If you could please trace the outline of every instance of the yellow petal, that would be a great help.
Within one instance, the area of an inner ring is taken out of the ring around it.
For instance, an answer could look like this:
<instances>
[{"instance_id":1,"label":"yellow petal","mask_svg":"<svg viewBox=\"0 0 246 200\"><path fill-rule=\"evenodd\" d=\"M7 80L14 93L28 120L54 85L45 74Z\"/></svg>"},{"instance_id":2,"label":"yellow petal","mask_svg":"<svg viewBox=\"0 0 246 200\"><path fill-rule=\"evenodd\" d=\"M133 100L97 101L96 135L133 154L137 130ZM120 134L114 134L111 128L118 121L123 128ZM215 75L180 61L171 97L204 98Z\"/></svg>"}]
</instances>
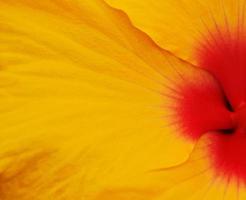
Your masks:
<instances>
[{"instance_id":1,"label":"yellow petal","mask_svg":"<svg viewBox=\"0 0 246 200\"><path fill-rule=\"evenodd\" d=\"M238 26L244 26L245 0L239 0L234 1L228 0L209 0L205 1L195 0L175 0L177 1L169 0L155 1L147 0L143 1L137 0L134 1L130 0L105 0L112 6L122 10L129 16L134 25L149 35L163 48L170 51L176 55L193 63L196 64L196 60L194 51L197 47L199 41L211 35L211 33L217 32L229 29L230 33L236 31Z\"/></svg>"},{"instance_id":2,"label":"yellow petal","mask_svg":"<svg viewBox=\"0 0 246 200\"><path fill-rule=\"evenodd\" d=\"M1 107L0 118L0 143L1 199L6 200L38 199L42 200L51 199L92 199L106 189L123 187L122 191L133 185L137 186L143 184L141 178L134 180L135 175L140 176L145 171L166 166L172 166L185 162L194 144L180 137L177 127L171 125L168 107L174 100L168 96L171 92L176 83L187 80L192 75L206 77L203 73L159 48L149 37L132 26L126 16L122 13L109 7L101 1L97 0L70 1L66 0L52 1L46 0L35 2L30 0L10 1L0 0L0 63L1 67L0 100ZM151 196L156 191L143 190ZM187 79L181 80L180 74Z\"/></svg>"}]
</instances>

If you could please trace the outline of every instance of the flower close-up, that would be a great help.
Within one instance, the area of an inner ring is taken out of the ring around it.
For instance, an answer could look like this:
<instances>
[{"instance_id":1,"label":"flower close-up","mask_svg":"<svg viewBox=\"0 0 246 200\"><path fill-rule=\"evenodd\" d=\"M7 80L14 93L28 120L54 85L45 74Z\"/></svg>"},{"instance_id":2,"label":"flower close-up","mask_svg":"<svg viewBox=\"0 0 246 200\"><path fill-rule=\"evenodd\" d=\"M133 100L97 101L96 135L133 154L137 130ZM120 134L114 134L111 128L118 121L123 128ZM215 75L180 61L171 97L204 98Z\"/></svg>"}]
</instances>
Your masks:
<instances>
[{"instance_id":1,"label":"flower close-up","mask_svg":"<svg viewBox=\"0 0 246 200\"><path fill-rule=\"evenodd\" d=\"M246 200L246 0L100 0L0 0L0 200L189 200Z\"/></svg>"}]
</instances>

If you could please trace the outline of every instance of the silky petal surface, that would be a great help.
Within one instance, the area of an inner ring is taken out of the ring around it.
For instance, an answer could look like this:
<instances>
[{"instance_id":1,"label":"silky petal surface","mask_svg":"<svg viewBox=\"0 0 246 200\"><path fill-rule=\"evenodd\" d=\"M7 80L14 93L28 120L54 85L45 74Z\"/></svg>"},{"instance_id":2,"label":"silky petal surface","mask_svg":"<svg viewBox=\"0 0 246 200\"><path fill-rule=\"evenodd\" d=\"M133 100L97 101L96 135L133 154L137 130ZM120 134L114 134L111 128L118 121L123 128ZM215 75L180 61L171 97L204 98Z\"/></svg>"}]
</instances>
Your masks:
<instances>
[{"instance_id":1,"label":"silky petal surface","mask_svg":"<svg viewBox=\"0 0 246 200\"><path fill-rule=\"evenodd\" d=\"M24 0L17 1L11 0L0 0L0 79L1 110L0 115L0 172L0 198L4 200L55 199L93 199L106 190L111 190L110 195L118 195L117 190L125 191L129 188L150 188L144 190L149 199L158 195L161 189L149 186L152 181L156 186L156 176L150 177L151 182L142 180L141 175L150 170L163 167L177 165L187 160L195 142L187 140L179 135L180 130L173 121L169 107L176 100L172 93L175 89L177 83L182 84L192 77L198 77L201 82L205 80L214 84L207 74L161 49L144 33L133 27L125 14L110 7L102 1L92 0L79 1L53 0L34 1ZM122 199L130 199L126 196L124 191ZM135 195L134 189L128 193ZM105 199L109 199L104 192ZM112 196L112 200L118 196Z\"/></svg>"}]
</instances>

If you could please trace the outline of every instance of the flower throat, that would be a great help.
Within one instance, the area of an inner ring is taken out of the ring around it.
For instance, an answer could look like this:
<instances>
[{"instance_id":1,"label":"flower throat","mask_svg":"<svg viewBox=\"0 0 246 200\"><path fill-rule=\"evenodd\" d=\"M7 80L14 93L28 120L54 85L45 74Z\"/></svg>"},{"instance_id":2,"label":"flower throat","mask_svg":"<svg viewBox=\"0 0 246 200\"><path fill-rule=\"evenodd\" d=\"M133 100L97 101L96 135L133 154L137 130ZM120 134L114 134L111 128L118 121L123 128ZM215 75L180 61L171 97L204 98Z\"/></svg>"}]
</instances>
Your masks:
<instances>
[{"instance_id":1,"label":"flower throat","mask_svg":"<svg viewBox=\"0 0 246 200\"><path fill-rule=\"evenodd\" d=\"M218 174L222 174L228 178L235 178L246 183L246 93L246 38L243 32L230 33L222 34L222 31L216 31L218 32L203 40L200 44L197 56L198 64L206 73L210 74L211 78L196 81L196 85L187 83L179 88L182 98L179 100L176 112L179 119L179 125L182 130L183 136L190 140L198 140L204 134L208 133L213 133L211 139L211 144L207 148L210 154L210 159L213 167Z\"/></svg>"}]
</instances>

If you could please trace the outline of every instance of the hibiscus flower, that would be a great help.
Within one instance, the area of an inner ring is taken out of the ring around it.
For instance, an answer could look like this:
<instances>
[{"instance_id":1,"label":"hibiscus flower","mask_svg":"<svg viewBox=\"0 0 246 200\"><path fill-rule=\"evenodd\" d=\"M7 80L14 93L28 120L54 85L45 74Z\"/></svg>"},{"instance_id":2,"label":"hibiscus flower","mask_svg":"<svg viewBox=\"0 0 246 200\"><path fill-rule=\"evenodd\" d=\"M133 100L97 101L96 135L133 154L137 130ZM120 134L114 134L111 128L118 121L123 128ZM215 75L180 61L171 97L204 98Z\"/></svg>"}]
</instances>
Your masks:
<instances>
[{"instance_id":1,"label":"hibiscus flower","mask_svg":"<svg viewBox=\"0 0 246 200\"><path fill-rule=\"evenodd\" d=\"M162 0L156 1L122 0L0 0L0 86L0 138L0 200L54 200L165 200L194 199L242 200L246 198L245 186L246 182L246 86L246 41L244 23L245 0L209 0L204 2L196 0Z\"/></svg>"}]
</instances>

